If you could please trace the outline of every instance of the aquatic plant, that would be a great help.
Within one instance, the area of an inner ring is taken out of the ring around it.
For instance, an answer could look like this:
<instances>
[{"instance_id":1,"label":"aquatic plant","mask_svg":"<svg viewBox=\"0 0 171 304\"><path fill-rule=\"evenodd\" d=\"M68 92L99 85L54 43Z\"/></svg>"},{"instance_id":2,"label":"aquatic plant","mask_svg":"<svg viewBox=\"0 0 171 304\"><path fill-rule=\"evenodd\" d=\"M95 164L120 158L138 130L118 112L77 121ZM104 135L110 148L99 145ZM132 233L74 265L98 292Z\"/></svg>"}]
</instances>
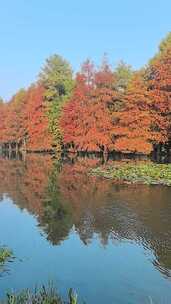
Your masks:
<instances>
[{"instance_id":1,"label":"aquatic plant","mask_svg":"<svg viewBox=\"0 0 171 304\"><path fill-rule=\"evenodd\" d=\"M130 183L135 183L146 184L150 185L154 184L171 186L171 164L157 164L149 162L145 163L140 163L118 164L118 163L112 166L103 167L99 167L91 170L90 174L107 178L112 179L116 181Z\"/></svg>"},{"instance_id":2,"label":"aquatic plant","mask_svg":"<svg viewBox=\"0 0 171 304\"><path fill-rule=\"evenodd\" d=\"M25 303L34 304L62 304L63 302L59 295L58 295L56 291L53 287L49 287L47 288L44 286L42 286L39 290L37 289L36 288L34 292L32 292L29 290L25 290L17 294L13 293L7 293L7 297L5 301L5 303L10 304L27 304Z\"/></svg>"},{"instance_id":3,"label":"aquatic plant","mask_svg":"<svg viewBox=\"0 0 171 304\"><path fill-rule=\"evenodd\" d=\"M73 290L71 287L69 290L68 297L69 295L69 302L70 300L69 304L77 304L77 295Z\"/></svg>"},{"instance_id":4,"label":"aquatic plant","mask_svg":"<svg viewBox=\"0 0 171 304\"><path fill-rule=\"evenodd\" d=\"M21 292L17 294L15 293L7 293L6 299L2 302L0 302L0 303L9 304L77 304L77 294L70 288L68 295L69 298L67 302L63 301L63 300L59 295L56 289L52 286L45 287L44 285L38 289L36 288L34 292L33 292L28 289Z\"/></svg>"},{"instance_id":5,"label":"aquatic plant","mask_svg":"<svg viewBox=\"0 0 171 304\"><path fill-rule=\"evenodd\" d=\"M5 247L1 247L0 250L0 266L1 266L10 259L13 255L12 251L9 249Z\"/></svg>"},{"instance_id":6,"label":"aquatic plant","mask_svg":"<svg viewBox=\"0 0 171 304\"><path fill-rule=\"evenodd\" d=\"M7 293L6 299L2 301L0 301L0 304L78 304L77 298L77 294L74 292L72 288L69 289L68 296L68 301L65 301L60 297L55 288L51 287L45 287L44 285L39 289L35 289L34 293L27 289L17 294L13 293ZM148 297L149 302L146 303L152 304L154 303L151 297Z\"/></svg>"}]
</instances>

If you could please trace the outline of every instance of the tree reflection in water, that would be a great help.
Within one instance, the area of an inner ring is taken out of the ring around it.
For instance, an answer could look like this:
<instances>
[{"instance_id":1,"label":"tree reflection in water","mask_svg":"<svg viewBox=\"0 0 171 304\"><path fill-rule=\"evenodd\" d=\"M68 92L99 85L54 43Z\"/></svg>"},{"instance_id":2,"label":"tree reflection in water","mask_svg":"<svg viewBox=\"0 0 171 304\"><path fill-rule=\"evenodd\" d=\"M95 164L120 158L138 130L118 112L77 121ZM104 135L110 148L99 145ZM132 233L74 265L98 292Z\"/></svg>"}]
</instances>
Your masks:
<instances>
[{"instance_id":1,"label":"tree reflection in water","mask_svg":"<svg viewBox=\"0 0 171 304\"><path fill-rule=\"evenodd\" d=\"M153 263L166 277L171 276L171 206L170 202L171 192L171 188L167 187L138 185L119 185L110 180L101 179L88 175L87 172L90 168L97 166L102 161L98 158L92 159L77 157L77 159L72 159L66 158L61 161L52 159L51 156L44 156L29 154L24 161L17 159L9 160L2 158L0 160L0 202L4 194L9 196L18 207L22 209L27 209L28 212L36 216L39 224L45 236L53 245L57 245L67 238L72 229L75 229L83 243L86 245L93 241L93 236L97 236L103 246L107 246L109 240L114 243L118 241L127 240L138 243L149 249L154 253L155 257Z\"/></svg>"}]
</instances>

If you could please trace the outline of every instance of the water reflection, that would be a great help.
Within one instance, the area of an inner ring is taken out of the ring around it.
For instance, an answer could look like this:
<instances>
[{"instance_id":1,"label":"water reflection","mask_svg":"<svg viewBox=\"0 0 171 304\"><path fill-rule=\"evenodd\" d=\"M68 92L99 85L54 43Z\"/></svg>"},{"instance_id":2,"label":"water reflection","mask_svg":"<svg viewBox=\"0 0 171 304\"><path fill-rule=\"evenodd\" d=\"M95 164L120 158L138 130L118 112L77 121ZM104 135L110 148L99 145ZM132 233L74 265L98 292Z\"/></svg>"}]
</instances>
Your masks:
<instances>
[{"instance_id":1,"label":"water reflection","mask_svg":"<svg viewBox=\"0 0 171 304\"><path fill-rule=\"evenodd\" d=\"M23 159L9 159L0 158L0 202L5 194L21 209L25 209L30 213L36 216L40 227L48 241L54 245L58 245L68 237L71 230L74 228L83 244L87 245L93 241L94 236L98 237L103 247L106 247L110 239L114 243L120 240L128 240L142 245L154 253L152 263L161 273L167 277L171 277L171 188L167 187L154 186L126 185L116 185L111 181L94 177L87 175L87 170L98 165L102 159L94 158L87 158L77 157L77 159L65 157L63 161L54 159L49 155L43 156L30 154Z\"/></svg>"}]
</instances>

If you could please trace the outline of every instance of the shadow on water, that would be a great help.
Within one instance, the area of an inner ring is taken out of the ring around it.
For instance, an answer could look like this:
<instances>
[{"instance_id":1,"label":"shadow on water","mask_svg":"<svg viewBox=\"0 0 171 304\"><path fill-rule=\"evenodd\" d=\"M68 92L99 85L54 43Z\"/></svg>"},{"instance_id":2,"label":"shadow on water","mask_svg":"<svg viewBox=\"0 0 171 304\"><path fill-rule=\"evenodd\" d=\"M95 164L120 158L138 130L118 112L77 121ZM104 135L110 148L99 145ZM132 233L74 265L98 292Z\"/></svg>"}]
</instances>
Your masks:
<instances>
[{"instance_id":1,"label":"shadow on water","mask_svg":"<svg viewBox=\"0 0 171 304\"><path fill-rule=\"evenodd\" d=\"M86 245L92 242L94 235L97 235L102 245L106 246L109 241L115 242L117 240L129 240L141 245L153 252L154 256L153 263L158 270L167 277L171 277L171 206L170 202L171 192L171 188L167 187L139 185L116 185L111 181L94 177L87 175L88 170L101 164L105 160L97 157L78 156L76 157L63 156L63 160L52 159L50 155L45 156L32 154L29 154L25 157L14 157L10 160L3 157L0 158L0 201L6 193L20 209L25 209L30 213L35 215L38 221L40 227L48 241L54 245L58 245L68 237L70 232L74 228L79 236L81 241Z\"/></svg>"}]
</instances>

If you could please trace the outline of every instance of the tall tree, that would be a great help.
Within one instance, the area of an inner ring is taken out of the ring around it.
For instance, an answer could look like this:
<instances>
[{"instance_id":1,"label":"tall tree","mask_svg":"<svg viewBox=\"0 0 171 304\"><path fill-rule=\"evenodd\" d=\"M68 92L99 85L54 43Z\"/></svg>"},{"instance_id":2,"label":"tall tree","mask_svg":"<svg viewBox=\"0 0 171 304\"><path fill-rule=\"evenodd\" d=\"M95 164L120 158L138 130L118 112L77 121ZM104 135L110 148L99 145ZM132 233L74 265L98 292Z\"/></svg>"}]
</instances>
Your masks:
<instances>
[{"instance_id":1,"label":"tall tree","mask_svg":"<svg viewBox=\"0 0 171 304\"><path fill-rule=\"evenodd\" d=\"M124 106L122 110L117 112L113 112L114 117L118 119L116 124L113 129L113 135L115 139L115 144L114 146L115 150L123 152L136 152L148 154L152 151L154 142L159 141L165 140L165 131L158 130L157 123L155 123L161 119L153 109L153 104L149 94L147 86L146 86L142 76L140 73L136 73L129 84L125 95L123 99L124 103Z\"/></svg>"},{"instance_id":2,"label":"tall tree","mask_svg":"<svg viewBox=\"0 0 171 304\"><path fill-rule=\"evenodd\" d=\"M101 151L106 152L113 149L113 143L111 137L111 127L112 129L111 112L110 107L116 97L113 88L113 74L109 66L105 65L97 72L94 72L94 66L87 61L83 66L82 73L77 76L77 81L73 96L64 108L64 113L61 120L61 124L64 136L64 144L70 145L77 150L92 151Z\"/></svg>"},{"instance_id":3,"label":"tall tree","mask_svg":"<svg viewBox=\"0 0 171 304\"><path fill-rule=\"evenodd\" d=\"M39 76L39 82L45 87L44 97L46 104L47 110L47 114L49 121L49 130L53 135L54 141L54 145L58 151L60 150L62 141L62 136L59 124L59 120L61 115L62 108L65 103L70 96L73 88L74 83L73 79L72 70L68 62L59 55L54 55L47 59L45 65L42 70Z\"/></svg>"},{"instance_id":4,"label":"tall tree","mask_svg":"<svg viewBox=\"0 0 171 304\"><path fill-rule=\"evenodd\" d=\"M11 99L8 103L4 103L4 107L5 115L3 126L4 130L3 131L4 137L4 141L6 137L7 142L9 140L18 140L23 136L25 132L24 127L24 120L23 116L25 105L25 98L26 92L24 89L20 89Z\"/></svg>"},{"instance_id":5,"label":"tall tree","mask_svg":"<svg viewBox=\"0 0 171 304\"><path fill-rule=\"evenodd\" d=\"M146 73L147 81L150 95L153 101L153 108L160 118L157 122L158 128L161 132L164 131L167 133L166 141L171 139L171 134L170 136L171 128L171 33L169 33L165 39L160 43L159 50L155 57L151 60Z\"/></svg>"},{"instance_id":6,"label":"tall tree","mask_svg":"<svg viewBox=\"0 0 171 304\"><path fill-rule=\"evenodd\" d=\"M156 62L154 61L160 60L165 53L170 50L171 46L171 32L169 32L166 36L160 43L158 48L158 52L155 55L149 62L150 65L152 65Z\"/></svg>"},{"instance_id":7,"label":"tall tree","mask_svg":"<svg viewBox=\"0 0 171 304\"><path fill-rule=\"evenodd\" d=\"M27 144L27 148L28 150L37 151L48 151L52 149L52 137L48 129L48 119L46 115L44 102L43 98L45 89L42 86L38 85L33 85L28 89L26 97L27 103L25 113L26 120L25 121L25 125L27 132L28 140Z\"/></svg>"}]
</instances>

